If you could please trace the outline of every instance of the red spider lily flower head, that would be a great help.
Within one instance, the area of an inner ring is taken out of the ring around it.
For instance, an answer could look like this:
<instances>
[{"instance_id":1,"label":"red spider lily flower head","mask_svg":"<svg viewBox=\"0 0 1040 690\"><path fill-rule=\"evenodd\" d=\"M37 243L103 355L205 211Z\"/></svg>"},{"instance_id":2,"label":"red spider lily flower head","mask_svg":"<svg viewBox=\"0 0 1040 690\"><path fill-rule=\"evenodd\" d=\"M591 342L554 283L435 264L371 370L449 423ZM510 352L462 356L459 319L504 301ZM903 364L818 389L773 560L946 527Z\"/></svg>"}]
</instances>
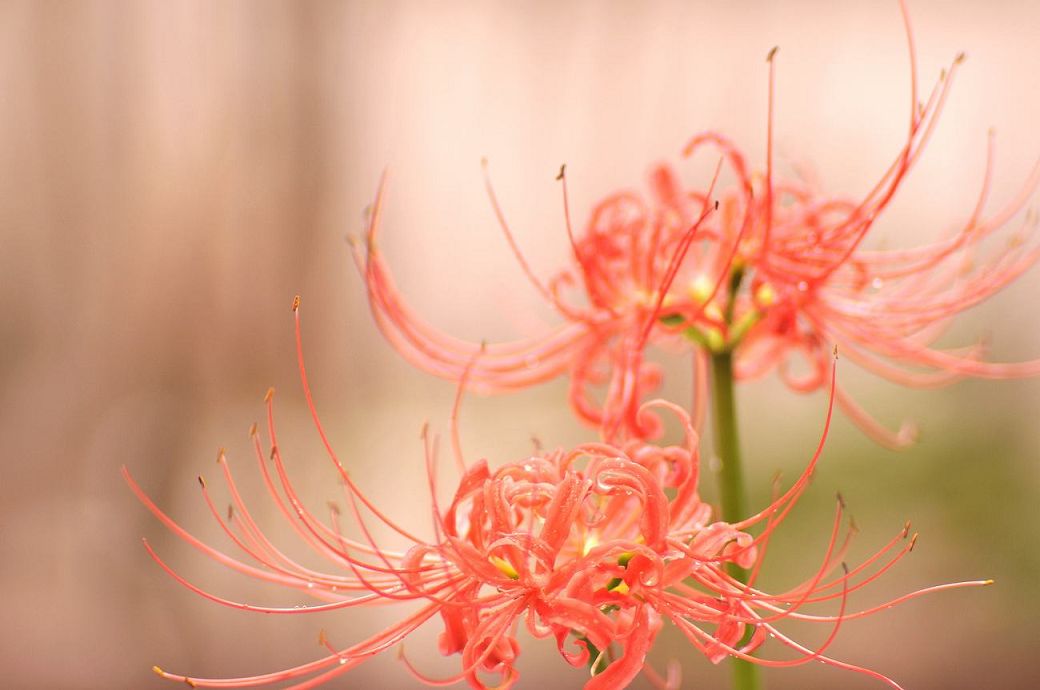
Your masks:
<instances>
[{"instance_id":1,"label":"red spider lily flower head","mask_svg":"<svg viewBox=\"0 0 1040 690\"><path fill-rule=\"evenodd\" d=\"M778 179L772 167L772 130L774 51L769 54L769 118L765 171L753 172L742 152L727 137L711 131L694 137L683 150L684 158L714 148L736 184L715 192L719 171L706 190L686 189L670 166L658 165L650 174L649 195L622 191L597 203L581 235L572 232L562 169L565 216L575 264L543 284L524 260L489 185L492 203L507 239L535 286L566 323L542 338L490 346L473 373L472 383L488 393L521 388L568 372L572 406L581 418L601 428L607 441L625 437L652 438L661 430L656 418L636 415L640 402L660 382L660 369L642 359L644 346L693 342L702 401L706 354L733 352L736 378L748 380L776 370L791 389L804 393L826 387L831 346L836 343L858 364L894 382L914 386L938 386L966 376L1005 378L1040 374L1040 360L1011 364L985 362L982 344L950 350L930 346L953 317L1000 291L1040 258L1035 218L1029 213L1022 228L991 258L977 258L982 244L1016 215L1040 182L1040 165L1036 166L1019 193L1000 210L986 214L993 157L992 145L975 211L959 230L937 241L910 249L871 250L862 243L920 156L936 125L963 56L958 56L920 103L914 43L905 4L901 3L911 58L911 109L906 141L872 190L860 200L830 196L805 179ZM375 205L366 248L355 244L355 257L365 276L372 309L383 333L411 362L432 373L457 380L478 346L441 334L411 311L398 293L375 241L383 197L382 186ZM874 420L841 388L837 403L860 427L884 445L897 447L913 441L912 426L891 433ZM584 293L584 304L576 307L562 297L569 287ZM808 374L792 373L799 358L809 362ZM607 387L602 403L589 393L597 385Z\"/></svg>"},{"instance_id":2,"label":"red spider lily flower head","mask_svg":"<svg viewBox=\"0 0 1040 690\"><path fill-rule=\"evenodd\" d=\"M146 544L149 554L184 587L225 606L272 614L294 614L409 601L418 607L399 622L356 644L336 649L323 632L319 641L329 652L315 661L282 671L233 679L201 679L154 670L161 676L197 687L252 687L292 681L292 688L310 688L337 677L382 651L398 646L407 669L419 680L436 686L464 680L475 688L486 688L484 674L497 675L499 689L517 683L518 629L522 624L534 638L553 638L565 662L594 670L585 687L590 690L623 689L642 671L663 686L675 687L675 674L665 681L646 667L646 656L667 619L713 663L731 656L783 668L815 661L871 676L895 688L900 687L881 674L831 658L825 653L843 623L933 590L989 584L978 580L929 588L859 612L848 611L847 596L878 578L912 549L907 527L861 565L851 569L843 563L853 529L841 540L843 506L840 497L829 543L817 569L805 582L782 593L768 594L754 584L771 538L807 486L822 452L831 413L815 453L798 480L759 512L734 525L712 520L712 509L698 497L698 436L685 412L664 400L646 404L675 413L685 432L684 444L660 446L634 439L620 446L600 442L537 454L492 470L485 460L467 466L454 442L461 478L450 502L442 508L436 496L436 444L423 432L432 505L432 539L418 537L389 518L362 493L329 445L316 413L301 354L300 371L307 402L329 457L341 476L351 514L364 538L349 539L334 507L325 521L306 509L290 480L274 427L273 395L267 395L267 440L253 427L254 450L263 480L278 509L309 548L339 570L328 574L297 563L266 537L242 498L223 450L218 459L234 505L226 518L217 510L206 482L200 478L205 503L243 556L232 556L197 539L155 505L124 469L125 479L141 501L174 533L216 561L250 577L297 590L322 602L308 607L273 608L239 603L202 590L174 571ZM419 626L440 619L439 652L461 657L461 672L448 679L429 678L404 655L403 640ZM811 650L780 630L784 619L814 621L830 628L823 643ZM378 545L368 524L375 520L392 529L409 547L396 553ZM750 654L772 637L795 654L779 661ZM805 613L805 605L837 601L835 615ZM726 572L734 566L751 570L746 585ZM453 415L453 440L461 391ZM295 334L300 348L299 313Z\"/></svg>"}]
</instances>

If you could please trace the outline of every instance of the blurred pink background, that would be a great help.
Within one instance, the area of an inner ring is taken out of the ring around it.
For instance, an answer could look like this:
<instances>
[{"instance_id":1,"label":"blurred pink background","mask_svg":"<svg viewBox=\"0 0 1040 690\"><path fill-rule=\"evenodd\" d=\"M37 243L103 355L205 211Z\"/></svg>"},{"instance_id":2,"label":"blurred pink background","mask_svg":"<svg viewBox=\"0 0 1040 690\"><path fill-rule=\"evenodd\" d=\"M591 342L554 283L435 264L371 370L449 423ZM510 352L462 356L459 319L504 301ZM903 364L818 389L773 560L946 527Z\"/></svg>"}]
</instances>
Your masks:
<instances>
[{"instance_id":1,"label":"blurred pink background","mask_svg":"<svg viewBox=\"0 0 1040 690\"><path fill-rule=\"evenodd\" d=\"M145 535L184 574L226 596L261 603L297 602L221 569L169 535L134 499L117 474L124 463L161 505L199 535L220 539L197 490L196 474L216 475L215 449L225 445L260 513L266 504L250 471L247 435L269 384L277 387L281 431L305 495L320 507L336 487L306 415L294 368L290 301L302 293L304 333L318 403L341 455L380 505L420 531L429 528L418 431L425 419L444 432L454 387L413 370L384 343L372 323L344 238L359 231L382 169L391 176L382 246L412 304L438 326L471 339L516 337L548 319L493 222L480 179L480 158L487 155L502 204L536 271L549 275L568 258L555 172L566 161L576 221L601 196L620 187L639 187L650 164L676 158L689 135L712 127L732 136L761 168L765 135L766 52L779 44L776 123L778 165L812 164L829 191L856 195L868 190L901 146L907 119L908 63L897 2L837 3L806 1L734 3L8 2L0 5L0 430L6 448L0 478L0 662L6 688L169 688L149 671L152 664L198 676L267 672L318 656L318 629L343 645L401 615L395 608L324 616L267 617L219 608L182 589L149 560L139 541ZM920 445L898 454L880 450L840 421L813 489L771 553L766 583L784 587L813 569L825 542L834 490L842 489L862 529L856 553L866 556L911 518L923 535L912 557L855 601L864 605L935 582L993 577L997 587L943 594L843 627L833 655L879 670L912 688L1040 688L1036 641L1040 639L1040 433L1040 381L968 382L940 391L903 391L844 366L840 375L889 424L911 416L925 429ZM875 231L875 241L898 247L938 236L969 215L981 180L988 127L998 132L993 208L1013 194L1040 153L1040 2L912 1L922 85L928 87L959 50L969 54L928 151ZM763 500L777 468L793 478L814 448L825 408L822 395L794 399L773 380L740 388L739 408L755 498ZM504 398L467 400L462 437L469 456L505 461L528 451L532 432L552 446L593 436L569 417L560 382ZM951 345L990 333L997 358L1040 357L1039 269L954 328ZM520 687L580 687L583 675L562 663L549 642L525 641ZM725 669L713 667L674 635L665 635L650 661L682 660L687 687L724 687ZM879 684L812 663L811 668L766 673L769 688L879 688ZM415 683L390 653L347 675L337 687L411 687ZM407 645L426 669L456 670L458 661L437 659L432 628ZM665 393L688 405L689 389L673 382ZM269 513L273 533L290 538Z\"/></svg>"}]
</instances>

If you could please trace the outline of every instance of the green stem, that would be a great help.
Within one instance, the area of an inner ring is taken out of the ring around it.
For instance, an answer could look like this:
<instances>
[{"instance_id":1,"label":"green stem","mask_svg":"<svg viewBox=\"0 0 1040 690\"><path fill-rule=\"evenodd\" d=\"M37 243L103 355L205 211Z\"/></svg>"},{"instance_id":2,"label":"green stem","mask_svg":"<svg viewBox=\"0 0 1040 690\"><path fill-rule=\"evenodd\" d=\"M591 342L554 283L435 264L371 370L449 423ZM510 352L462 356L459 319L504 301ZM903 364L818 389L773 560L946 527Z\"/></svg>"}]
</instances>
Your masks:
<instances>
[{"instance_id":1,"label":"green stem","mask_svg":"<svg viewBox=\"0 0 1040 690\"><path fill-rule=\"evenodd\" d=\"M726 522L733 523L747 517L745 491L742 471L735 405L732 351L712 353L712 395L715 451L720 463L718 475L721 506L721 519ZM759 690L762 686L758 665L734 657L731 661L733 690ZM748 571L732 563L727 563L726 568L730 575L742 582L747 582Z\"/></svg>"}]
</instances>

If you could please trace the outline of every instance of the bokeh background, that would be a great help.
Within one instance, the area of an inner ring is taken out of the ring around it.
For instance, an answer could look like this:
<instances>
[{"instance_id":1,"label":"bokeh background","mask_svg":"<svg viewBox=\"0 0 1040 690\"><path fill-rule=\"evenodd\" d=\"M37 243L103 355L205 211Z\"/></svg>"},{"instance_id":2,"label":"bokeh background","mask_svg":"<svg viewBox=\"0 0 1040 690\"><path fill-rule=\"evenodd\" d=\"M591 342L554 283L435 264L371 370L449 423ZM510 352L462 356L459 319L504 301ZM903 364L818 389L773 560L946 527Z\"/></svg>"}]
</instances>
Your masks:
<instances>
[{"instance_id":1,"label":"bokeh background","mask_svg":"<svg viewBox=\"0 0 1040 690\"><path fill-rule=\"evenodd\" d=\"M337 489L307 418L294 369L289 302L302 293L305 340L317 399L334 443L374 499L417 530L429 529L418 432L424 420L445 431L453 387L413 370L384 343L373 325L344 238L358 231L382 170L391 174L383 248L414 307L443 329L474 339L512 338L551 321L508 252L481 188L479 160L487 155L502 203L536 271L548 275L568 259L555 172L566 161L576 219L609 190L640 186L651 163L674 159L690 134L710 127L727 133L763 165L767 50L779 44L776 121L778 166L812 165L831 192L855 195L867 191L900 147L907 120L908 63L896 0L863 3L785 2L550 3L260 2L7 2L0 5L0 432L4 447L0 481L0 666L6 688L159 688L151 664L200 676L265 672L317 657L319 628L343 645L402 615L394 608L326 616L267 617L219 608L180 588L147 558L139 539L146 535L183 574L225 595L262 603L300 602L231 574L174 539L136 502L118 476L124 463L160 504L198 534L221 541L197 490L196 474L216 475L215 450L224 445L274 535L285 537L250 472L247 428L261 413L266 387L277 386L282 439L305 497L319 508ZM835 490L842 490L862 530L853 558L868 554L911 518L923 536L912 557L854 601L861 605L936 582L993 577L996 587L942 594L843 627L832 654L891 675L910 688L1040 688L1040 554L1040 381L967 382L939 391L904 391L843 365L839 375L885 422L916 418L925 431L918 446L897 454L875 447L841 419L813 487L771 551L765 584L783 588L811 572L824 547ZM982 176L987 128L998 132L992 207L1011 197L1040 153L1039 3L913 0L922 83L929 86L959 50L969 54L928 152L874 231L876 242L906 247L949 231L969 214ZM741 387L739 404L754 497L764 501L775 470L794 477L819 438L824 396L793 397L772 380ZM500 462L528 453L532 433L551 446L589 438L562 404L564 385L557 382L505 398L468 399L462 416L466 453ZM962 344L988 333L998 359L1040 357L1039 269L957 324L945 342ZM549 642L526 643L520 687L580 687L582 676L559 661ZM815 665L767 674L769 688L879 688L861 677ZM681 659L688 687L724 687L726 676L672 635L664 635L651 662ZM345 677L336 687L410 687L415 683L388 653ZM408 645L427 670L455 670L458 661L436 658L432 627ZM687 364L663 357L674 372L666 394L688 405Z\"/></svg>"}]
</instances>

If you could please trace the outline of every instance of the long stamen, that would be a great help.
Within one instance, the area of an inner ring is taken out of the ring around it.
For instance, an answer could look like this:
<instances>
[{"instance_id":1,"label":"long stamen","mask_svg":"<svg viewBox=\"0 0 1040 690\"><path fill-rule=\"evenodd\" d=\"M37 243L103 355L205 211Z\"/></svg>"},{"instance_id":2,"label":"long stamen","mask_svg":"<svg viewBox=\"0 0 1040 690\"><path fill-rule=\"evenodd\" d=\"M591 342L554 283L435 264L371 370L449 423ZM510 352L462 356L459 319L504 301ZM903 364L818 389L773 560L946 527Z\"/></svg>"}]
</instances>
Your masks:
<instances>
[{"instance_id":1,"label":"long stamen","mask_svg":"<svg viewBox=\"0 0 1040 690\"><path fill-rule=\"evenodd\" d=\"M760 252L765 255L769 250L773 219L773 141L774 107L775 63L775 56L779 47L773 47L766 58L769 66L768 91L767 126L766 166L765 219L764 235Z\"/></svg>"}]
</instances>

